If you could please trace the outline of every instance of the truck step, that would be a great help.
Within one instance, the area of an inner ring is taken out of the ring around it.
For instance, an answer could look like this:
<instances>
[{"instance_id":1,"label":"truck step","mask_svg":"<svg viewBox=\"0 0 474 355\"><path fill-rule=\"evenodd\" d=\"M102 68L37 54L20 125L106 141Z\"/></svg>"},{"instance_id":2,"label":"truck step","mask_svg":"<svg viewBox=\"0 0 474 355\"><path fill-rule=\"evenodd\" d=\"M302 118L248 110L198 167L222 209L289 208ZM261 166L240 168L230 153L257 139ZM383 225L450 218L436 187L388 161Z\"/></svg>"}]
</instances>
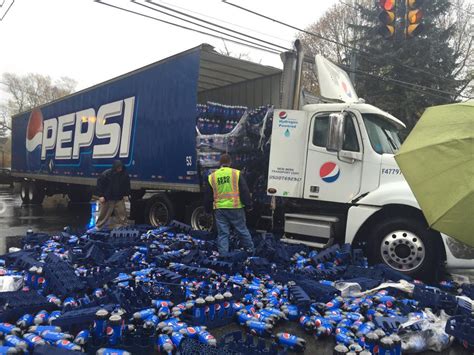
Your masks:
<instances>
[{"instance_id":1,"label":"truck step","mask_svg":"<svg viewBox=\"0 0 474 355\"><path fill-rule=\"evenodd\" d=\"M325 249L323 248L329 247L332 243L332 239L328 240L328 243L312 242L304 240L292 239L288 238L285 236L284 236L279 240L282 242L284 242L290 244L302 244L302 243L311 247Z\"/></svg>"},{"instance_id":2,"label":"truck step","mask_svg":"<svg viewBox=\"0 0 474 355\"><path fill-rule=\"evenodd\" d=\"M326 239L334 238L334 225L340 220L336 217L317 215L293 214L285 214L285 233L296 234L312 237L316 237Z\"/></svg>"}]
</instances>

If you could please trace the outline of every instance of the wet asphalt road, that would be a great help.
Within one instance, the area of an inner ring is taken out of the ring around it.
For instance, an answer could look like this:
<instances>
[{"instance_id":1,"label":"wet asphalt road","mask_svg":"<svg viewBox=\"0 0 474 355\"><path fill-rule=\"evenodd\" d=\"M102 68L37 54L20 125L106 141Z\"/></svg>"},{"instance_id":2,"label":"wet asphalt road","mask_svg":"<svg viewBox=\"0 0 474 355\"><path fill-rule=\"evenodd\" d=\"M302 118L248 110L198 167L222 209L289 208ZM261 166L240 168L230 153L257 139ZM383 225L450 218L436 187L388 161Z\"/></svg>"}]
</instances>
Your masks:
<instances>
[{"instance_id":1,"label":"wet asphalt road","mask_svg":"<svg viewBox=\"0 0 474 355\"><path fill-rule=\"evenodd\" d=\"M59 232L66 226L70 226L73 230L86 229L89 223L96 213L96 204L70 204L66 197L58 195L51 197L46 197L42 206L23 206L17 192L5 185L0 185L0 256L8 251L8 247L19 246L19 239L29 229L40 232ZM296 324L286 323L275 331L286 331L305 338L307 342L306 354L324 355L331 354L334 344L332 340L316 340L302 331ZM457 355L471 354L458 345L454 345L447 351L440 353L426 352L423 354L434 354ZM218 338L226 333L241 329L236 325L232 325L211 331Z\"/></svg>"}]
</instances>

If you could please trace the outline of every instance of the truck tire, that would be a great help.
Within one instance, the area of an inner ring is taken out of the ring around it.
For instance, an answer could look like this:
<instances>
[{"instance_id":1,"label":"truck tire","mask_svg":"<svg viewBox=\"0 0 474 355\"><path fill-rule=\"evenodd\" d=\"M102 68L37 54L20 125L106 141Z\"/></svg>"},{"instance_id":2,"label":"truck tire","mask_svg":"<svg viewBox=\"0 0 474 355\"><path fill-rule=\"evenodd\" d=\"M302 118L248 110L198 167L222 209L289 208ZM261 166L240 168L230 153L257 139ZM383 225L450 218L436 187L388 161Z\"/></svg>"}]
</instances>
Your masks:
<instances>
[{"instance_id":1,"label":"truck tire","mask_svg":"<svg viewBox=\"0 0 474 355\"><path fill-rule=\"evenodd\" d=\"M21 182L20 193L20 197L21 199L24 204L28 204L29 202L28 190L29 184L26 182Z\"/></svg>"},{"instance_id":2,"label":"truck tire","mask_svg":"<svg viewBox=\"0 0 474 355\"><path fill-rule=\"evenodd\" d=\"M43 201L45 196L45 191L44 187L34 182L32 182L28 184L28 203L31 204L42 204Z\"/></svg>"},{"instance_id":3,"label":"truck tire","mask_svg":"<svg viewBox=\"0 0 474 355\"><path fill-rule=\"evenodd\" d=\"M132 190L130 194L131 200L133 201L137 200L142 199L146 192L144 189L140 189L142 190Z\"/></svg>"},{"instance_id":4,"label":"truck tire","mask_svg":"<svg viewBox=\"0 0 474 355\"><path fill-rule=\"evenodd\" d=\"M175 210L173 205L167 195L163 194L157 194L147 201L147 205L145 211L145 218L151 226L157 226L169 224L174 218L175 214Z\"/></svg>"},{"instance_id":5,"label":"truck tire","mask_svg":"<svg viewBox=\"0 0 474 355\"><path fill-rule=\"evenodd\" d=\"M68 193L68 196L70 200L71 203L88 203L91 201L92 197L92 192L90 189L84 188L73 188L75 189L71 189Z\"/></svg>"},{"instance_id":6,"label":"truck tire","mask_svg":"<svg viewBox=\"0 0 474 355\"><path fill-rule=\"evenodd\" d=\"M196 201L188 205L186 209L186 223L190 225L195 230L208 231L210 232L214 230L214 218L212 213L210 214L206 212L204 207L201 202Z\"/></svg>"},{"instance_id":7,"label":"truck tire","mask_svg":"<svg viewBox=\"0 0 474 355\"><path fill-rule=\"evenodd\" d=\"M438 273L440 252L437 246L437 233L429 229L425 222L419 219L406 217L400 217L381 222L372 228L367 242L369 262L374 264L379 263L383 263L396 270L418 279L429 280L436 278Z\"/></svg>"}]
</instances>

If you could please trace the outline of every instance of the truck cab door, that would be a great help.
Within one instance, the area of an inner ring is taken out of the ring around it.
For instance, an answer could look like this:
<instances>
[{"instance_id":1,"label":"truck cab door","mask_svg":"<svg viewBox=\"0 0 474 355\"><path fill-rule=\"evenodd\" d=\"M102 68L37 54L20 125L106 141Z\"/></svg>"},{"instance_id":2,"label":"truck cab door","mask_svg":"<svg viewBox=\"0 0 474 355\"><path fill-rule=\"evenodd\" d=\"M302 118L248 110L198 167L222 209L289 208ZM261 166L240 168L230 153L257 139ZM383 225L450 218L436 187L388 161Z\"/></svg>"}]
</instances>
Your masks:
<instances>
[{"instance_id":1,"label":"truck cab door","mask_svg":"<svg viewBox=\"0 0 474 355\"><path fill-rule=\"evenodd\" d=\"M348 203L359 193L361 186L363 148L362 143L360 130L354 113L348 112L344 124L344 143L340 152L331 152L326 149L327 140L329 129L329 116L332 112L316 113L311 120L309 134L308 151L306 165L304 192L304 198L308 199L344 203Z\"/></svg>"}]
</instances>

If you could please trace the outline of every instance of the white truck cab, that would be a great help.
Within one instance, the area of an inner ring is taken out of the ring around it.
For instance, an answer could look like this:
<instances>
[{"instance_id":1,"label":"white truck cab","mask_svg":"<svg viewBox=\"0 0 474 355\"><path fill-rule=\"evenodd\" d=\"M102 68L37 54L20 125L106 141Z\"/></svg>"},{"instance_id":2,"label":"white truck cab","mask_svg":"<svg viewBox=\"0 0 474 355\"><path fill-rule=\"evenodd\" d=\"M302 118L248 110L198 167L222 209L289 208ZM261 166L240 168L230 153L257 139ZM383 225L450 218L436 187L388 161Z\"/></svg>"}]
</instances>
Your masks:
<instances>
[{"instance_id":1,"label":"white truck cab","mask_svg":"<svg viewBox=\"0 0 474 355\"><path fill-rule=\"evenodd\" d=\"M347 75L340 69L331 68L332 73L321 73L321 58L317 59L320 82L326 74L326 80L332 81L330 96L337 99L348 98L347 102L306 105L300 110L275 110L273 123L268 178L268 192L271 196L282 197L285 204L284 222L285 240L291 243L304 243L317 247L329 246L336 241L350 243L364 248L371 262L383 262L395 269L419 277L432 277L437 266L447 260L448 266L469 268L474 267L474 250L458 244L447 236L430 229L416 200L393 156L402 145L397 132L406 126L392 115L362 101L357 98ZM338 93L338 86L344 90Z\"/></svg>"}]
</instances>

